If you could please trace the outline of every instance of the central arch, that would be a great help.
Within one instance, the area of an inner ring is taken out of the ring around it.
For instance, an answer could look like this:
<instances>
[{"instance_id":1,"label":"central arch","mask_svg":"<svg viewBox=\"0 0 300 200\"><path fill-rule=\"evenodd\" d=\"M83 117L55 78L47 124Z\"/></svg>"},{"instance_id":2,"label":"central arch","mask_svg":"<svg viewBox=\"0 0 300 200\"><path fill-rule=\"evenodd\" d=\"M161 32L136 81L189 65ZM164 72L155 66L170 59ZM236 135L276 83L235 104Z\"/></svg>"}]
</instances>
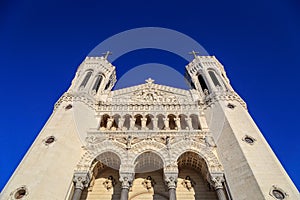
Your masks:
<instances>
[{"instance_id":1,"label":"central arch","mask_svg":"<svg viewBox=\"0 0 300 200\"><path fill-rule=\"evenodd\" d=\"M132 189L129 193L129 199L132 200L160 200L168 200L168 193L165 188L163 177L163 173L164 161L162 157L157 153L153 151L146 151L141 153L134 159L135 173L135 178L132 185Z\"/></svg>"}]
</instances>

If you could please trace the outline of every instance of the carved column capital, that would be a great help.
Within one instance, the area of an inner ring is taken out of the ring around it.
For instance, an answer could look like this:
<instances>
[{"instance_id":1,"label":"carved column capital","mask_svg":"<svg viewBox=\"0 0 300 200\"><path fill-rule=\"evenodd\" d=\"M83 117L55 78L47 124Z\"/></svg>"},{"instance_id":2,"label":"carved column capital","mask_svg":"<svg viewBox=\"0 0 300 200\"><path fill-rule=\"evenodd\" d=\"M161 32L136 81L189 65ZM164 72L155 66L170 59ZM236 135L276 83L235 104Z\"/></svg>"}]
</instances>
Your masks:
<instances>
[{"instance_id":1,"label":"carved column capital","mask_svg":"<svg viewBox=\"0 0 300 200\"><path fill-rule=\"evenodd\" d=\"M122 188L129 189L132 185L132 183L134 179L134 173L121 173L120 171L120 179L119 179L122 184Z\"/></svg>"},{"instance_id":2,"label":"carved column capital","mask_svg":"<svg viewBox=\"0 0 300 200\"><path fill-rule=\"evenodd\" d=\"M168 188L169 189L176 189L177 185L177 182L178 174L165 174L165 181Z\"/></svg>"},{"instance_id":3,"label":"carved column capital","mask_svg":"<svg viewBox=\"0 0 300 200\"><path fill-rule=\"evenodd\" d=\"M73 181L75 185L75 189L78 189L82 190L86 187L87 187L90 181L90 176L88 172L76 172L73 177Z\"/></svg>"},{"instance_id":4,"label":"carved column capital","mask_svg":"<svg viewBox=\"0 0 300 200\"><path fill-rule=\"evenodd\" d=\"M213 174L211 175L211 179L210 181L211 185L216 189L214 190L221 189L223 188L223 184L221 184L225 181L224 176L223 174Z\"/></svg>"},{"instance_id":5,"label":"carved column capital","mask_svg":"<svg viewBox=\"0 0 300 200\"><path fill-rule=\"evenodd\" d=\"M164 167L164 179L168 187L168 189L176 189L177 185L178 171L178 167L176 163L173 163L169 165Z\"/></svg>"}]
</instances>

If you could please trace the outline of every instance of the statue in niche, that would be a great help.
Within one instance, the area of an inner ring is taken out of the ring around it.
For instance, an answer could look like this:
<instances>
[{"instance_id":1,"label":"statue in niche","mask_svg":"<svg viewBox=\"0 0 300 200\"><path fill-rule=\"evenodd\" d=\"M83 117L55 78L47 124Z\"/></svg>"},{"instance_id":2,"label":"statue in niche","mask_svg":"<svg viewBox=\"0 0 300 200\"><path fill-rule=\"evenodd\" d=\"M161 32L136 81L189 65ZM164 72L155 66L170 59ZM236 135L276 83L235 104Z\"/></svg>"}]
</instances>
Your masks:
<instances>
[{"instance_id":1,"label":"statue in niche","mask_svg":"<svg viewBox=\"0 0 300 200\"><path fill-rule=\"evenodd\" d=\"M204 89L204 94L205 96L209 95L209 93L207 89Z\"/></svg>"},{"instance_id":2,"label":"statue in niche","mask_svg":"<svg viewBox=\"0 0 300 200\"><path fill-rule=\"evenodd\" d=\"M166 136L166 140L165 138L166 142L166 145L167 149L170 149L170 145L171 147L170 142L170 136Z\"/></svg>"},{"instance_id":3,"label":"statue in niche","mask_svg":"<svg viewBox=\"0 0 300 200\"><path fill-rule=\"evenodd\" d=\"M110 130L111 126L112 127L114 119L112 118L108 118L107 123L106 130Z\"/></svg>"},{"instance_id":4,"label":"statue in niche","mask_svg":"<svg viewBox=\"0 0 300 200\"><path fill-rule=\"evenodd\" d=\"M103 184L108 191L114 187L116 183L115 178L114 180L113 176L109 176L104 182Z\"/></svg>"},{"instance_id":5,"label":"statue in niche","mask_svg":"<svg viewBox=\"0 0 300 200\"><path fill-rule=\"evenodd\" d=\"M150 190L153 186L154 188L155 183L156 184L154 180L151 176L147 176L146 180L145 178L144 181L142 183L144 187L148 190Z\"/></svg>"},{"instance_id":6,"label":"statue in niche","mask_svg":"<svg viewBox=\"0 0 300 200\"><path fill-rule=\"evenodd\" d=\"M187 177L183 180L182 185L187 189L190 191L194 186L195 185L196 185L194 181L189 177L191 176L185 176Z\"/></svg>"},{"instance_id":7,"label":"statue in niche","mask_svg":"<svg viewBox=\"0 0 300 200\"><path fill-rule=\"evenodd\" d=\"M129 135L126 140L126 149L130 149L131 148L132 136Z\"/></svg>"}]
</instances>

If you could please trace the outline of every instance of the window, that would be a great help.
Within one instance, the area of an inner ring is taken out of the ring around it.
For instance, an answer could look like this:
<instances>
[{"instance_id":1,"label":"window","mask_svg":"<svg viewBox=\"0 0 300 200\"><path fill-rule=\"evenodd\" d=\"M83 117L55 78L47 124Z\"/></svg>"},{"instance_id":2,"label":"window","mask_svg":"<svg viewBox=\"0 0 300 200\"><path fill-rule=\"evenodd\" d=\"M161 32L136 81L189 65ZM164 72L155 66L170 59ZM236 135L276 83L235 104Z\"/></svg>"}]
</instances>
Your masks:
<instances>
[{"instance_id":1,"label":"window","mask_svg":"<svg viewBox=\"0 0 300 200\"><path fill-rule=\"evenodd\" d=\"M84 88L89 80L92 74L92 71L88 71L85 77L80 86L80 88Z\"/></svg>"},{"instance_id":2,"label":"window","mask_svg":"<svg viewBox=\"0 0 300 200\"><path fill-rule=\"evenodd\" d=\"M93 87L92 90L93 92L94 90L96 94L97 93L101 84L102 78L103 80L102 75L98 75L95 82Z\"/></svg>"},{"instance_id":3,"label":"window","mask_svg":"<svg viewBox=\"0 0 300 200\"><path fill-rule=\"evenodd\" d=\"M208 90L208 88L206 84L204 79L200 73L198 76L198 79L201 87L204 93L205 90L209 91Z\"/></svg>"},{"instance_id":4,"label":"window","mask_svg":"<svg viewBox=\"0 0 300 200\"><path fill-rule=\"evenodd\" d=\"M221 85L216 76L214 72L212 71L210 71L208 72L215 86L221 86Z\"/></svg>"}]
</instances>

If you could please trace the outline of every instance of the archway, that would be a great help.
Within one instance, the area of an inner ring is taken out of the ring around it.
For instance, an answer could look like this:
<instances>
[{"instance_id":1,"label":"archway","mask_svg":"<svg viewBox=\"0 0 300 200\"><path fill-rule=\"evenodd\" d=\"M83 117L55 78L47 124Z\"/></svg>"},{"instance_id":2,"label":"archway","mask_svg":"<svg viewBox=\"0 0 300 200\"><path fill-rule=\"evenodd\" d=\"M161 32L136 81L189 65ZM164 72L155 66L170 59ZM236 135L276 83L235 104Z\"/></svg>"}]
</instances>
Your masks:
<instances>
[{"instance_id":1,"label":"archway","mask_svg":"<svg viewBox=\"0 0 300 200\"><path fill-rule=\"evenodd\" d=\"M81 200L103 199L104 200L120 200L120 195L121 189L119 179L119 170L121 163L121 161L118 155L112 152L104 152L96 157L92 163L90 169L92 175L90 183L88 187L84 189L82 193Z\"/></svg>"},{"instance_id":2,"label":"archway","mask_svg":"<svg viewBox=\"0 0 300 200\"><path fill-rule=\"evenodd\" d=\"M132 185L132 189L129 193L129 200L168 200L168 192L166 189L163 178L163 170L164 162L162 158L157 154L151 151L147 151L139 155L135 160L135 178Z\"/></svg>"},{"instance_id":3,"label":"archway","mask_svg":"<svg viewBox=\"0 0 300 200\"><path fill-rule=\"evenodd\" d=\"M210 185L206 179L208 173L208 169L205 160L197 154L189 151L182 154L177 160L179 173L178 175L177 186L176 192L177 200L186 200L190 199L193 200L200 199L204 199L217 200L217 196L215 191Z\"/></svg>"}]
</instances>

